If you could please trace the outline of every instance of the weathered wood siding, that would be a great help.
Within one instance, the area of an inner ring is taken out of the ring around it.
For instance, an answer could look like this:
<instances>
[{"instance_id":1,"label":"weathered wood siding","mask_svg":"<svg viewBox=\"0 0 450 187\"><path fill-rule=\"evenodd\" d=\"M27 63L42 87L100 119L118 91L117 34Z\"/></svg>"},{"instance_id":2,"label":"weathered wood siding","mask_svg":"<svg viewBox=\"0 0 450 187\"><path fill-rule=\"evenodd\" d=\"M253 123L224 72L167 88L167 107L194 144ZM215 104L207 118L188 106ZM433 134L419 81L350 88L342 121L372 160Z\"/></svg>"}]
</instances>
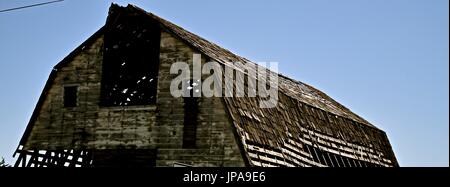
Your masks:
<instances>
[{"instance_id":1,"label":"weathered wood siding","mask_svg":"<svg viewBox=\"0 0 450 187\"><path fill-rule=\"evenodd\" d=\"M169 73L171 64L179 61L192 63L192 55L197 52L168 32L161 32L160 64L157 99L156 105L119 107L99 107L100 97L103 42L102 36L94 41L92 45L84 47L82 51L63 67L59 69L41 107L30 134L23 149L53 150L70 149L156 149L156 166L171 166L175 163L181 163L198 166L243 166L244 162L235 138L231 124L226 112L222 98L200 98L197 131L196 149L182 149L184 111L182 98L173 98L169 89L171 80L176 76ZM78 85L78 95L77 108L63 108L63 94L64 86ZM203 64L206 58L201 58Z\"/></svg>"},{"instance_id":2,"label":"weathered wood siding","mask_svg":"<svg viewBox=\"0 0 450 187\"><path fill-rule=\"evenodd\" d=\"M183 123L184 117L183 98L174 98L170 93L170 82L177 76L169 73L171 64L177 62L188 62L192 67L193 53L201 54L194 50L168 32L162 32L161 39L160 59L157 106L158 105L157 121L158 122L154 128L159 133L155 140L156 144L160 147L164 147L169 149L158 149L157 160L157 166L169 165L174 162L180 162L200 166L243 166L244 164L240 151L232 131L232 127L231 122L225 110L223 98L210 97L212 98L199 97L199 109L197 129L197 149L181 149L183 136ZM205 55L202 55L201 62L206 63Z\"/></svg>"}]
</instances>

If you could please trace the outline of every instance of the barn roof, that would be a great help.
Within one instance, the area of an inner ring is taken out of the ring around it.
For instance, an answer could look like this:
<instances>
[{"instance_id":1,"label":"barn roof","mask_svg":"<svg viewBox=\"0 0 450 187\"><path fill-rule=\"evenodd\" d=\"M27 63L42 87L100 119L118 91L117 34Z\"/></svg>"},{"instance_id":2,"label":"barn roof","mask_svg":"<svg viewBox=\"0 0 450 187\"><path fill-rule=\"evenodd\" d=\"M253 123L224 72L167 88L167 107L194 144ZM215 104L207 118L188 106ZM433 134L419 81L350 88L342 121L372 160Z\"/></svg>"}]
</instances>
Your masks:
<instances>
[{"instance_id":1,"label":"barn roof","mask_svg":"<svg viewBox=\"0 0 450 187\"><path fill-rule=\"evenodd\" d=\"M303 136L307 133L313 132L324 135L324 137L334 137L345 141L346 142L368 147L372 147L382 155L392 161L396 162L392 149L385 133L361 117L351 111L321 91L309 85L282 75L278 73L279 99L277 107L273 108L259 108L259 97L225 97L224 99L233 122L244 144L255 144L270 149L279 151L283 144L290 139L298 139L298 136ZM126 9L143 13L156 20L166 29L184 41L204 54L225 66L233 66L232 62L254 63L257 68L257 64L243 57L237 55L168 21L135 6L129 5Z\"/></svg>"}]
</instances>

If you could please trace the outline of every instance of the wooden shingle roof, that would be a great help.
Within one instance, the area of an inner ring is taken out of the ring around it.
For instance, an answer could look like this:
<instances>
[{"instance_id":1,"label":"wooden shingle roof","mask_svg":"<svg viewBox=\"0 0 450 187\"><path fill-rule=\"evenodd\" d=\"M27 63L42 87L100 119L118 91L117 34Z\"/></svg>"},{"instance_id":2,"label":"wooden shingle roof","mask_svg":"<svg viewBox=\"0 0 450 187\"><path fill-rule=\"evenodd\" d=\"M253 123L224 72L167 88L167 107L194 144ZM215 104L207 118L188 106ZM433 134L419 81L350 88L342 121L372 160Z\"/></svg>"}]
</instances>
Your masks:
<instances>
[{"instance_id":1,"label":"wooden shingle roof","mask_svg":"<svg viewBox=\"0 0 450 187\"><path fill-rule=\"evenodd\" d=\"M340 104L324 93L309 85L282 75L278 73L279 98L277 107L273 108L260 108L258 104L259 97L225 97L224 99L231 117L234 125L247 151L250 144L258 145L268 149L282 152L281 149L286 142L292 139L298 142L307 141L302 138L310 139L317 142L318 137L340 140L346 144L350 144L355 145L349 147L365 147L373 150L374 155L380 155L390 161L390 165L398 165L386 134L381 130ZM233 62L252 63L257 67L258 65L243 57L237 55L168 21L135 6L129 5L126 9L143 13L156 20L167 30L204 54L225 66L234 66ZM288 160L287 155L282 158ZM242 67L233 67L237 69Z\"/></svg>"}]
</instances>

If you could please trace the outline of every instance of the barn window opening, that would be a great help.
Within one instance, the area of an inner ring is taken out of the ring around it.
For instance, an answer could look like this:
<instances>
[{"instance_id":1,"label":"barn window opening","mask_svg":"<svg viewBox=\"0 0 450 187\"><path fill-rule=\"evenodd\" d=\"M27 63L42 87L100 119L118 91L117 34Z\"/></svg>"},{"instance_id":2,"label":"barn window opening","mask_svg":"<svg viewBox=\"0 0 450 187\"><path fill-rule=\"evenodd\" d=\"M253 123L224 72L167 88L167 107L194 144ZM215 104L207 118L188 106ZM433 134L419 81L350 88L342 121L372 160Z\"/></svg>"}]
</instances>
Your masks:
<instances>
[{"instance_id":1,"label":"barn window opening","mask_svg":"<svg viewBox=\"0 0 450 187\"><path fill-rule=\"evenodd\" d=\"M183 137L183 148L194 148L196 147L196 143L197 119L199 111L198 106L198 97L193 97L194 90L198 90L199 84L194 82L195 81L191 80L189 82L189 86L184 90L189 92L189 97L183 97L184 105L184 116Z\"/></svg>"},{"instance_id":2,"label":"barn window opening","mask_svg":"<svg viewBox=\"0 0 450 187\"><path fill-rule=\"evenodd\" d=\"M77 105L77 95L78 87L76 86L65 86L64 89L64 99L63 97L64 103L64 107L76 107Z\"/></svg>"},{"instance_id":3,"label":"barn window opening","mask_svg":"<svg viewBox=\"0 0 450 187\"><path fill-rule=\"evenodd\" d=\"M159 62L160 38L160 27L155 21L139 17L127 19L133 15L123 15L115 19L114 23L107 24L108 28L104 35L103 66L102 72L101 95L100 106L120 106L143 105L156 104L157 85Z\"/></svg>"}]
</instances>

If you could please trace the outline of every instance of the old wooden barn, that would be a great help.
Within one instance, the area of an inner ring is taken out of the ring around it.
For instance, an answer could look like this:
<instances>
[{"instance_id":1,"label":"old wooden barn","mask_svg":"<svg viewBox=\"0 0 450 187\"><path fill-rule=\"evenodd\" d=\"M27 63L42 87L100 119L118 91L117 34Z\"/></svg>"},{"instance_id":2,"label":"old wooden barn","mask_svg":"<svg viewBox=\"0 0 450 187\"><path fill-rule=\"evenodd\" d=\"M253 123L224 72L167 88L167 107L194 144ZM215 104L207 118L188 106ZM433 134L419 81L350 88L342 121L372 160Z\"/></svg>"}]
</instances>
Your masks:
<instances>
[{"instance_id":1,"label":"old wooden barn","mask_svg":"<svg viewBox=\"0 0 450 187\"><path fill-rule=\"evenodd\" d=\"M201 54L201 64L213 60L225 66L234 61L253 63L194 34L172 23L132 5L125 7L112 4L105 25L56 65L52 71L15 153L17 160L14 166L29 167L102 167L115 166L138 167L167 166L276 166L385 167L399 166L385 133L320 91L303 83L278 74L278 105L274 108L259 108L258 97L173 97L170 92L170 83L176 75L170 74L171 64L180 61L192 63L193 53Z\"/></svg>"}]
</instances>

